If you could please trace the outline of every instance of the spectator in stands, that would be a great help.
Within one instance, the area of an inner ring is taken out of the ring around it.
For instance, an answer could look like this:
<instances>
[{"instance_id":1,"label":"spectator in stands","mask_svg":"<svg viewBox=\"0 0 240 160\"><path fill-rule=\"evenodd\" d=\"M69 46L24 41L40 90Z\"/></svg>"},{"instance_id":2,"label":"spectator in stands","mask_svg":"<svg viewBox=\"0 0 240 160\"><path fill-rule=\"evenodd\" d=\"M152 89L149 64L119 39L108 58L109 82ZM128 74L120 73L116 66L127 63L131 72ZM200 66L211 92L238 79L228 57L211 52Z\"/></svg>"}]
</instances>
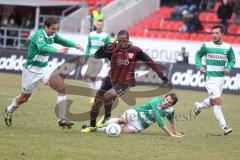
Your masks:
<instances>
[{"instance_id":1,"label":"spectator in stands","mask_svg":"<svg viewBox=\"0 0 240 160\"><path fill-rule=\"evenodd\" d=\"M234 5L233 12L233 16L234 22L237 26L238 25L240 24L240 1L236 1Z\"/></svg>"},{"instance_id":2,"label":"spectator in stands","mask_svg":"<svg viewBox=\"0 0 240 160\"><path fill-rule=\"evenodd\" d=\"M90 22L91 26L90 30L93 31L97 30L96 29L96 22L99 20L103 20L104 18L104 16L101 10L102 6L100 3L95 10L94 9L91 15Z\"/></svg>"},{"instance_id":3,"label":"spectator in stands","mask_svg":"<svg viewBox=\"0 0 240 160\"><path fill-rule=\"evenodd\" d=\"M20 26L21 26L22 22L21 16L17 15L19 14L13 13L15 14L11 14L8 19L9 22L11 19L14 19L15 23L14 21L15 25Z\"/></svg>"},{"instance_id":4,"label":"spectator in stands","mask_svg":"<svg viewBox=\"0 0 240 160\"><path fill-rule=\"evenodd\" d=\"M189 53L187 52L185 47L182 47L180 52L176 60L177 63L183 63L188 64L188 57Z\"/></svg>"},{"instance_id":5,"label":"spectator in stands","mask_svg":"<svg viewBox=\"0 0 240 160\"><path fill-rule=\"evenodd\" d=\"M198 7L200 3L200 0L179 0L177 1L176 10L171 14L171 18L174 19L179 20L183 20L181 19L185 16L183 15L187 13L192 13L198 10Z\"/></svg>"},{"instance_id":6,"label":"spectator in stands","mask_svg":"<svg viewBox=\"0 0 240 160\"><path fill-rule=\"evenodd\" d=\"M23 18L22 21L23 22L22 25L23 28L32 29L34 26L34 20L33 20L31 15L27 15L29 16Z\"/></svg>"},{"instance_id":7,"label":"spectator in stands","mask_svg":"<svg viewBox=\"0 0 240 160\"><path fill-rule=\"evenodd\" d=\"M198 11L194 10L193 12L186 12L188 11L183 12L183 19L184 25L180 30L180 32L186 32L193 33L198 31L202 29L202 25L199 19L199 15Z\"/></svg>"},{"instance_id":8,"label":"spectator in stands","mask_svg":"<svg viewBox=\"0 0 240 160\"><path fill-rule=\"evenodd\" d=\"M224 24L225 30L225 34L227 34L227 31L229 24L228 20L231 18L233 11L233 5L232 1L227 0L223 0L222 4L219 7L217 11L217 15L220 20L221 20L220 22L223 26Z\"/></svg>"},{"instance_id":9,"label":"spectator in stands","mask_svg":"<svg viewBox=\"0 0 240 160\"><path fill-rule=\"evenodd\" d=\"M18 27L16 23L14 18L10 18L9 21L8 25L6 26L8 27L7 36L9 36L9 38L7 38L7 45L13 46L17 44L18 31L17 30L18 28L16 27Z\"/></svg>"},{"instance_id":10,"label":"spectator in stands","mask_svg":"<svg viewBox=\"0 0 240 160\"><path fill-rule=\"evenodd\" d=\"M209 11L213 10L216 4L216 1L218 0L202 0L200 6L200 10L205 11Z\"/></svg>"}]
</instances>

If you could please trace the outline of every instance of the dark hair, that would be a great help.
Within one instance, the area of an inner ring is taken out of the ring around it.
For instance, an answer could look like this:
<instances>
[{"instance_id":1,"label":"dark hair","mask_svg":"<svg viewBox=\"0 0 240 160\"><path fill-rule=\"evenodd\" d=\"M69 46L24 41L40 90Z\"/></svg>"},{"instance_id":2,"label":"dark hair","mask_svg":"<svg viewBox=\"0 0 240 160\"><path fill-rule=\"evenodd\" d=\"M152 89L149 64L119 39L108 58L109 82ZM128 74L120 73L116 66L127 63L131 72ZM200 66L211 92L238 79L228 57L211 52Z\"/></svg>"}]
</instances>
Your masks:
<instances>
[{"instance_id":1,"label":"dark hair","mask_svg":"<svg viewBox=\"0 0 240 160\"><path fill-rule=\"evenodd\" d=\"M50 27L50 26L58 23L58 21L53 17L49 17L47 18L46 18L44 22L44 26Z\"/></svg>"},{"instance_id":2,"label":"dark hair","mask_svg":"<svg viewBox=\"0 0 240 160\"><path fill-rule=\"evenodd\" d=\"M103 19L99 19L99 20L96 21L98 22L102 22L103 24Z\"/></svg>"},{"instance_id":3,"label":"dark hair","mask_svg":"<svg viewBox=\"0 0 240 160\"><path fill-rule=\"evenodd\" d=\"M176 94L172 92L172 93L167 94L165 97L165 98L169 96L175 101L171 104L174 105L178 102L178 98Z\"/></svg>"},{"instance_id":4,"label":"dark hair","mask_svg":"<svg viewBox=\"0 0 240 160\"><path fill-rule=\"evenodd\" d=\"M126 35L128 40L129 38L129 34L127 30L121 30L120 32L119 30L117 37L121 36L122 35Z\"/></svg>"},{"instance_id":5,"label":"dark hair","mask_svg":"<svg viewBox=\"0 0 240 160\"><path fill-rule=\"evenodd\" d=\"M225 31L225 27L224 26L220 24L217 24L213 26L212 29L213 30L214 29L218 29L219 28L221 33L224 33Z\"/></svg>"}]
</instances>

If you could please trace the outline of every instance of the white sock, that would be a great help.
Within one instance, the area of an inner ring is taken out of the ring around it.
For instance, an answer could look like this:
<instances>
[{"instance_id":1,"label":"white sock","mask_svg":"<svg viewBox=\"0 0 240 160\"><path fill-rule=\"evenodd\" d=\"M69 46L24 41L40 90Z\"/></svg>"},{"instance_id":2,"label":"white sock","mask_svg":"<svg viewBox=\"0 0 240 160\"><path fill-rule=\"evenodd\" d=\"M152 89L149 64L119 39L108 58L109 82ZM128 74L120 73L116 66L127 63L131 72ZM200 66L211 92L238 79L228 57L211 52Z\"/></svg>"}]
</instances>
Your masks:
<instances>
[{"instance_id":1,"label":"white sock","mask_svg":"<svg viewBox=\"0 0 240 160\"><path fill-rule=\"evenodd\" d=\"M89 82L87 83L90 89L92 90L93 96L94 98L95 92L94 93L95 86L95 82Z\"/></svg>"},{"instance_id":2,"label":"white sock","mask_svg":"<svg viewBox=\"0 0 240 160\"><path fill-rule=\"evenodd\" d=\"M221 128L224 129L226 127L226 123L222 112L221 107L220 105L215 105L213 108L215 116L218 121Z\"/></svg>"},{"instance_id":3,"label":"white sock","mask_svg":"<svg viewBox=\"0 0 240 160\"><path fill-rule=\"evenodd\" d=\"M99 90L102 84L102 80L99 80L95 81L95 88L94 88L97 92Z\"/></svg>"},{"instance_id":4,"label":"white sock","mask_svg":"<svg viewBox=\"0 0 240 160\"><path fill-rule=\"evenodd\" d=\"M118 123L119 118L112 118L108 120L107 124L114 123Z\"/></svg>"},{"instance_id":5,"label":"white sock","mask_svg":"<svg viewBox=\"0 0 240 160\"><path fill-rule=\"evenodd\" d=\"M67 107L67 103L66 96L58 96L57 99L58 108L59 112L58 115L60 119L65 119L65 116Z\"/></svg>"},{"instance_id":6,"label":"white sock","mask_svg":"<svg viewBox=\"0 0 240 160\"><path fill-rule=\"evenodd\" d=\"M208 97L207 99L206 99L203 101L198 105L199 109L207 108L211 107L210 100Z\"/></svg>"},{"instance_id":7,"label":"white sock","mask_svg":"<svg viewBox=\"0 0 240 160\"><path fill-rule=\"evenodd\" d=\"M16 98L14 98L11 104L8 106L7 111L9 113L13 113L19 106L17 103Z\"/></svg>"}]
</instances>

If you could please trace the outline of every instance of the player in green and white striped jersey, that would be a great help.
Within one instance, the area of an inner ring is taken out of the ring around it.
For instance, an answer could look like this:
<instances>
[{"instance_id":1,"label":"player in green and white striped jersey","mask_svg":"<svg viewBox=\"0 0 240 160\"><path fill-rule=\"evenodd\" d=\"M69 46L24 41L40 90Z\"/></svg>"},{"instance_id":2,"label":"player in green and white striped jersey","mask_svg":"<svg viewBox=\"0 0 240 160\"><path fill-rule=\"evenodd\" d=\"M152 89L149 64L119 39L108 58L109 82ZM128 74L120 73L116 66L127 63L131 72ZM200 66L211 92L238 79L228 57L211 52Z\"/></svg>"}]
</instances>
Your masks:
<instances>
[{"instance_id":1,"label":"player in green and white striped jersey","mask_svg":"<svg viewBox=\"0 0 240 160\"><path fill-rule=\"evenodd\" d=\"M128 133L132 133L141 132L146 129L150 126L155 123L164 130L167 135L170 136L179 138L183 136L183 135L177 132L175 124L175 120L174 116L175 112L173 106L177 103L178 99L176 94L174 93L169 93L163 98L165 99L159 98L154 98L144 104L143 106L134 108L133 109L129 109L125 112L123 114L120 118L112 118L106 123L108 124L112 123L116 123L120 124L121 128L121 132ZM165 124L164 117L166 117L170 122L171 123L172 131L168 129L167 125Z\"/></svg>"},{"instance_id":2,"label":"player in green and white striped jersey","mask_svg":"<svg viewBox=\"0 0 240 160\"><path fill-rule=\"evenodd\" d=\"M19 96L15 97L10 105L6 110L5 117L5 122L7 126L11 126L12 122L12 115L15 110L22 104L26 102L30 97L33 91L37 86L41 82L48 85L57 92L58 92L58 96L57 100L59 112L59 120L58 122L59 126L70 126L74 124L65 118L65 114L67 106L65 91L65 87L63 79L57 74L52 74L55 68L48 68L48 60L50 55L59 54L65 54L70 49L66 47L72 47L80 50L84 49L79 45L71 41L61 38L56 32L58 28L58 23L56 19L52 18L47 18L44 22L44 27L38 30L31 40L28 50L28 54L26 63L24 64L24 68L22 74L22 92ZM54 42L65 46L65 47L58 49L51 46Z\"/></svg>"},{"instance_id":3,"label":"player in green and white striped jersey","mask_svg":"<svg viewBox=\"0 0 240 160\"><path fill-rule=\"evenodd\" d=\"M84 78L88 83L89 87L96 91L99 89L102 83L102 78L105 78L107 75L110 68L108 65L109 63L103 60L95 59L94 56L95 52L102 46L106 44L111 42L111 40L109 34L103 31L104 25L104 24L103 20L98 20L96 24L96 31L90 32L90 33L88 37L88 44L85 53L84 57L87 61L87 65L84 66L82 70L83 72ZM94 77L96 77L96 79L97 80L93 81L89 78ZM91 98L90 102L93 103L93 98Z\"/></svg>"},{"instance_id":4,"label":"player in green and white striped jersey","mask_svg":"<svg viewBox=\"0 0 240 160\"><path fill-rule=\"evenodd\" d=\"M195 114L198 115L202 109L211 107L213 106L214 113L216 118L217 119L224 134L225 135L232 132L232 129L227 127L221 108L221 96L224 83L224 75L230 72L234 66L235 62L235 58L233 50L230 44L224 42L221 37L224 32L224 27L221 25L215 25L212 29L212 33L213 39L212 41L203 43L202 47L196 54L195 58L197 69L199 69L201 73L204 73L206 79L206 83L205 85L209 95L210 96L201 103L197 102L195 104ZM205 57L205 61L206 67L202 65L202 57Z\"/></svg>"}]
</instances>

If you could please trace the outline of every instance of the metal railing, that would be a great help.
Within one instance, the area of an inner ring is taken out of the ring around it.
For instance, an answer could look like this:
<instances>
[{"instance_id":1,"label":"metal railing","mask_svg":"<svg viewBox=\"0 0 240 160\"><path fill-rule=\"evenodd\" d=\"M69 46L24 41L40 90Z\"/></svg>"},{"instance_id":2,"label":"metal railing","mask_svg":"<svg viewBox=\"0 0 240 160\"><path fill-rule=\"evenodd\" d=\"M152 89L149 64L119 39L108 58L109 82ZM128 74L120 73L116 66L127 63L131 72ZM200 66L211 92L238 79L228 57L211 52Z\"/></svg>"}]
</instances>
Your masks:
<instances>
[{"instance_id":1,"label":"metal railing","mask_svg":"<svg viewBox=\"0 0 240 160\"><path fill-rule=\"evenodd\" d=\"M0 27L0 48L7 48L22 49L26 49L25 44L29 39L28 37L29 37L31 30L31 29L16 28L4 27Z\"/></svg>"}]
</instances>

